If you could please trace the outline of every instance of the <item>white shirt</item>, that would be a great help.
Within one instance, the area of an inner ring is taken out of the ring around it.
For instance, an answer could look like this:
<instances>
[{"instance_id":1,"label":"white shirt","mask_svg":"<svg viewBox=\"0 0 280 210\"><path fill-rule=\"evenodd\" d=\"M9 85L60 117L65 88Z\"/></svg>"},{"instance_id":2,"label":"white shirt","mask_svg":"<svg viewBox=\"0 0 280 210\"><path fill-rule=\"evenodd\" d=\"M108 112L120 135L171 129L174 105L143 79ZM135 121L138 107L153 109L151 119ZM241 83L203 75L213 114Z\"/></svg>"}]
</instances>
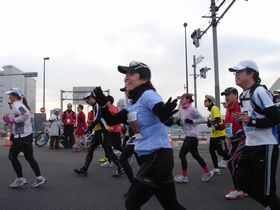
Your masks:
<instances>
[{"instance_id":1,"label":"white shirt","mask_svg":"<svg viewBox=\"0 0 280 210\"><path fill-rule=\"evenodd\" d=\"M25 137L31 134L32 132L32 127L30 121L30 113L26 106L20 101L18 100L12 103L12 111L15 122L13 125L13 133L15 138L18 138Z\"/></svg>"},{"instance_id":2,"label":"white shirt","mask_svg":"<svg viewBox=\"0 0 280 210\"><path fill-rule=\"evenodd\" d=\"M246 135L246 140L245 145L248 146L269 145L273 145L278 144L278 142L276 126L267 128L257 128L253 126L249 126L245 123L243 123L244 131ZM260 86L258 87L257 87L253 93L252 99L262 110L264 109L275 105L273 102L272 96L264 87ZM241 112L247 112L250 118L255 119L260 119L265 118L265 116L260 114L255 111L254 110L249 99L250 99L250 89L243 91L240 96L240 97L242 104L241 108Z\"/></svg>"}]
</instances>

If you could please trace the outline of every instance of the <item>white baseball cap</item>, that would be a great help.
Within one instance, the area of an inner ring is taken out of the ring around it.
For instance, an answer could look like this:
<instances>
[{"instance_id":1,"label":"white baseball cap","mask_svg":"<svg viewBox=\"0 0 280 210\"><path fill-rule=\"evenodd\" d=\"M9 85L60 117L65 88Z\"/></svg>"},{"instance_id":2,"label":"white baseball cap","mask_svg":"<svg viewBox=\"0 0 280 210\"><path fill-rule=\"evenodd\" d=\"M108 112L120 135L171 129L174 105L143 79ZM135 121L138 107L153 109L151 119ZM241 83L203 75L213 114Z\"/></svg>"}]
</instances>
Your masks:
<instances>
[{"instance_id":1,"label":"white baseball cap","mask_svg":"<svg viewBox=\"0 0 280 210\"><path fill-rule=\"evenodd\" d=\"M247 68L251 69L257 72L259 72L257 64L254 61L250 60L246 60L239 62L237 65L231 68L229 68L230 73L231 72L234 72L241 71Z\"/></svg>"},{"instance_id":2,"label":"white baseball cap","mask_svg":"<svg viewBox=\"0 0 280 210\"><path fill-rule=\"evenodd\" d=\"M23 92L20 88L14 87L12 88L4 94L9 95L12 93L14 93L21 97L24 97L24 93Z\"/></svg>"}]
</instances>

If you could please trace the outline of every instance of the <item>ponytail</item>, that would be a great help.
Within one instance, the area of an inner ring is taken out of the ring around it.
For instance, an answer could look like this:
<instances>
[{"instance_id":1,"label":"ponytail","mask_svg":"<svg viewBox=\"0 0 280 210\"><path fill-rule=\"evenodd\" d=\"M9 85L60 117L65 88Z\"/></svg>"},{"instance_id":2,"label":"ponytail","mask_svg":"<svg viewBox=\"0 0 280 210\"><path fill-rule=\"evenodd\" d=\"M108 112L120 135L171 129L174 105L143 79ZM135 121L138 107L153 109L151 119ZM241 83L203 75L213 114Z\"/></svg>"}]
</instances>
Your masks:
<instances>
[{"instance_id":1,"label":"ponytail","mask_svg":"<svg viewBox=\"0 0 280 210\"><path fill-rule=\"evenodd\" d=\"M30 111L30 108L27 102L26 97L22 97L22 101L25 106L26 106L29 111Z\"/></svg>"},{"instance_id":2,"label":"ponytail","mask_svg":"<svg viewBox=\"0 0 280 210\"><path fill-rule=\"evenodd\" d=\"M156 90L150 80L144 85L147 87L148 87L153 90L156 91Z\"/></svg>"}]
</instances>

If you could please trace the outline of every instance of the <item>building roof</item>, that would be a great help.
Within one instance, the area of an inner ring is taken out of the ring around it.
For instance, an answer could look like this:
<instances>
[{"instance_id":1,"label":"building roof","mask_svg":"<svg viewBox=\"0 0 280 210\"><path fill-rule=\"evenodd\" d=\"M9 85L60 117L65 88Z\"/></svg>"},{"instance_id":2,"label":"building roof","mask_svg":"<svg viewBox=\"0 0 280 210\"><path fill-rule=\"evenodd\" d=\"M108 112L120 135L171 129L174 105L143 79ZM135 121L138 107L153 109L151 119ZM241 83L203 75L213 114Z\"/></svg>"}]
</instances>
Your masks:
<instances>
[{"instance_id":1,"label":"building roof","mask_svg":"<svg viewBox=\"0 0 280 210\"><path fill-rule=\"evenodd\" d=\"M280 89L280 76L272 85L269 90L272 92L274 92L276 90Z\"/></svg>"}]
</instances>

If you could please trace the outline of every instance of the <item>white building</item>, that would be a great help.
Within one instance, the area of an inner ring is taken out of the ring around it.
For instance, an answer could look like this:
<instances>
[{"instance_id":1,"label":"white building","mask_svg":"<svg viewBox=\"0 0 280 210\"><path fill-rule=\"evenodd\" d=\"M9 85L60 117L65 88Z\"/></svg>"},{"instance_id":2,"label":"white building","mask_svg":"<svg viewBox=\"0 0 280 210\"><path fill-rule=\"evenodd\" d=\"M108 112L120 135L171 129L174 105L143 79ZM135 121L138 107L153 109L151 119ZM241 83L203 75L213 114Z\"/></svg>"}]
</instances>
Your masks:
<instances>
[{"instance_id":1,"label":"white building","mask_svg":"<svg viewBox=\"0 0 280 210\"><path fill-rule=\"evenodd\" d=\"M26 77L28 76L24 72L12 65L6 65L3 67L4 71L0 71L0 98L3 97L0 100L0 121L2 121L2 116L6 113L10 113L11 111L8 104L9 100L8 96L4 94L13 87L18 87L22 89L26 97L31 110L31 118L34 118L34 114L36 109L36 81L35 79L31 77Z\"/></svg>"}]
</instances>

